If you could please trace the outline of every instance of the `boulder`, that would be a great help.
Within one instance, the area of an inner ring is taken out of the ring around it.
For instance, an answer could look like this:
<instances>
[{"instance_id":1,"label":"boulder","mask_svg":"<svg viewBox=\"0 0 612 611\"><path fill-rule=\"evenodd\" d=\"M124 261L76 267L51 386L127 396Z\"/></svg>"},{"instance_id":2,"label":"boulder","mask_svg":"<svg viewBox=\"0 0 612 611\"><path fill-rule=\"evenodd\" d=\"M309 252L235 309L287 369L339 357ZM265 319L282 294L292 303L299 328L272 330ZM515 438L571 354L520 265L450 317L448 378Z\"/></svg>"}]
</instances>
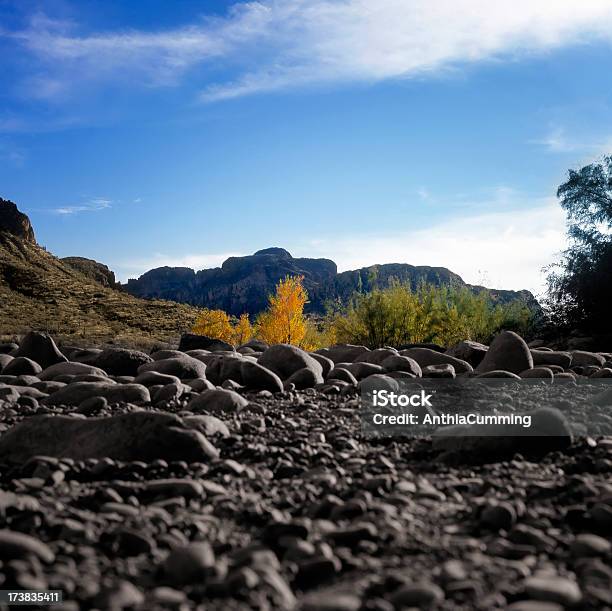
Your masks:
<instances>
[{"instance_id":1,"label":"boulder","mask_svg":"<svg viewBox=\"0 0 612 611\"><path fill-rule=\"evenodd\" d=\"M306 367L295 372L286 380L284 385L286 389L290 384L294 385L295 389L300 390L313 387L318 384L322 384L324 380L322 374Z\"/></svg>"},{"instance_id":2,"label":"boulder","mask_svg":"<svg viewBox=\"0 0 612 611\"><path fill-rule=\"evenodd\" d=\"M199 431L207 437L217 434L224 438L229 436L230 432L227 426L223 421L216 417L211 415L196 415L192 416L187 416L183 418L185 426Z\"/></svg>"},{"instance_id":3,"label":"boulder","mask_svg":"<svg viewBox=\"0 0 612 611\"><path fill-rule=\"evenodd\" d=\"M496 424L487 426L487 435L482 434L483 429L477 425L471 426L458 425L441 427L436 430L433 436L433 450L450 454L455 458L463 458L470 462L495 462L508 459L518 453L528 456L543 455L551 451L562 450L570 446L573 440L571 430L561 411L555 408L539 408L530 412L532 419L531 428L524 427L519 424L513 425Z\"/></svg>"},{"instance_id":4,"label":"boulder","mask_svg":"<svg viewBox=\"0 0 612 611\"><path fill-rule=\"evenodd\" d=\"M121 375L136 376L141 365L154 361L150 356L140 351L121 348L107 348L101 352L94 364L105 371L110 375Z\"/></svg>"},{"instance_id":5,"label":"boulder","mask_svg":"<svg viewBox=\"0 0 612 611\"><path fill-rule=\"evenodd\" d=\"M572 356L569 352L535 349L530 350L532 356L534 368L541 365L557 365L565 369L569 368L572 363Z\"/></svg>"},{"instance_id":6,"label":"boulder","mask_svg":"<svg viewBox=\"0 0 612 611\"><path fill-rule=\"evenodd\" d=\"M383 361L389 357L398 356L397 350L389 348L380 348L359 354L352 362L364 362L382 365Z\"/></svg>"},{"instance_id":7,"label":"boulder","mask_svg":"<svg viewBox=\"0 0 612 611\"><path fill-rule=\"evenodd\" d=\"M15 357L2 370L2 375L31 375L36 376L42 371L42 367L38 363L27 357Z\"/></svg>"},{"instance_id":8,"label":"boulder","mask_svg":"<svg viewBox=\"0 0 612 611\"><path fill-rule=\"evenodd\" d=\"M271 370L284 380L288 378L297 371L304 368L310 369L322 378L323 369L320 363L305 351L295 346L287 344L278 344L269 347L261 356L258 360L259 364Z\"/></svg>"},{"instance_id":9,"label":"boulder","mask_svg":"<svg viewBox=\"0 0 612 611\"><path fill-rule=\"evenodd\" d=\"M146 403L150 401L150 396L149 391L145 386L138 384L117 384L110 382L73 382L58 390L44 400L46 405L78 405L85 400L95 396L103 397L110 403Z\"/></svg>"},{"instance_id":10,"label":"boulder","mask_svg":"<svg viewBox=\"0 0 612 611\"><path fill-rule=\"evenodd\" d=\"M193 412L207 411L213 413L231 413L239 411L248 405L248 400L243 397L234 391L225 389L216 389L212 390L206 390L189 402L187 409Z\"/></svg>"},{"instance_id":11,"label":"boulder","mask_svg":"<svg viewBox=\"0 0 612 611\"><path fill-rule=\"evenodd\" d=\"M242 373L242 364L244 360L237 352L231 356L225 355L210 355L211 358L207 360L206 369L206 376L214 385L220 385L227 380L232 380L241 385L243 384Z\"/></svg>"},{"instance_id":12,"label":"boulder","mask_svg":"<svg viewBox=\"0 0 612 611\"><path fill-rule=\"evenodd\" d=\"M315 352L313 353L309 353L311 357L315 359L322 367L323 371L322 372L324 379L334 367L334 362L329 358Z\"/></svg>"},{"instance_id":13,"label":"boulder","mask_svg":"<svg viewBox=\"0 0 612 611\"><path fill-rule=\"evenodd\" d=\"M180 341L178 349L180 351L185 352L196 349L203 349L211 352L220 351L233 351L234 347L225 341L201 335L187 333L182 335Z\"/></svg>"},{"instance_id":14,"label":"boulder","mask_svg":"<svg viewBox=\"0 0 612 611\"><path fill-rule=\"evenodd\" d=\"M455 378L456 374L453 365L446 363L448 364L431 365L424 367L422 371L422 376L425 378Z\"/></svg>"},{"instance_id":15,"label":"boulder","mask_svg":"<svg viewBox=\"0 0 612 611\"><path fill-rule=\"evenodd\" d=\"M284 389L282 381L275 373L258 363L243 359L241 363L241 379L245 387L251 390L267 390L271 392L280 392Z\"/></svg>"},{"instance_id":16,"label":"boulder","mask_svg":"<svg viewBox=\"0 0 612 611\"><path fill-rule=\"evenodd\" d=\"M343 381L354 386L356 386L358 382L355 376L347 369L343 367L335 367L329 374L327 379L328 381L337 380Z\"/></svg>"},{"instance_id":17,"label":"boulder","mask_svg":"<svg viewBox=\"0 0 612 611\"><path fill-rule=\"evenodd\" d=\"M446 354L467 362L473 367L477 367L482 361L488 350L488 346L481 343L469 340L459 342L445 351Z\"/></svg>"},{"instance_id":18,"label":"boulder","mask_svg":"<svg viewBox=\"0 0 612 611\"><path fill-rule=\"evenodd\" d=\"M383 360L380 364L385 370L390 372L397 371L402 371L410 373L417 377L421 377L422 373L421 367L414 359L407 356L402 356L398 354L392 354Z\"/></svg>"},{"instance_id":19,"label":"boulder","mask_svg":"<svg viewBox=\"0 0 612 611\"><path fill-rule=\"evenodd\" d=\"M38 363L41 367L46 368L57 363L65 362L68 360L60 351L52 338L48 334L34 331L27 334L21 341L19 347L12 355L18 357L23 356L31 359Z\"/></svg>"},{"instance_id":20,"label":"boulder","mask_svg":"<svg viewBox=\"0 0 612 611\"><path fill-rule=\"evenodd\" d=\"M533 367L533 359L529 348L523 339L517 334L511 331L503 331L495 337L482 361L476 369L477 373L483 373L498 370L508 371L517 374Z\"/></svg>"},{"instance_id":21,"label":"boulder","mask_svg":"<svg viewBox=\"0 0 612 611\"><path fill-rule=\"evenodd\" d=\"M149 371L153 371L175 376L182 380L187 380L200 377L206 377L206 365L200 361L187 355L182 355L181 357L177 357L158 360L142 365L138 368L137 373L140 374Z\"/></svg>"},{"instance_id":22,"label":"boulder","mask_svg":"<svg viewBox=\"0 0 612 611\"><path fill-rule=\"evenodd\" d=\"M4 367L10 363L13 359L14 357L10 356L9 354L1 353L0 354L0 373L2 372Z\"/></svg>"},{"instance_id":23,"label":"boulder","mask_svg":"<svg viewBox=\"0 0 612 611\"><path fill-rule=\"evenodd\" d=\"M68 416L39 416L27 419L11 428L0 437L0 462L21 463L36 455L84 460L91 458L109 458L122 461L184 460L188 462L204 462L217 457L219 453L201 433L184 427L180 419L174 415L141 411L105 418L76 418Z\"/></svg>"},{"instance_id":24,"label":"boulder","mask_svg":"<svg viewBox=\"0 0 612 611\"><path fill-rule=\"evenodd\" d=\"M51 366L50 366L43 370L38 376L42 381L53 380L61 376L92 375L104 378L108 377L105 371L94 366L75 362L62 362Z\"/></svg>"},{"instance_id":25,"label":"boulder","mask_svg":"<svg viewBox=\"0 0 612 611\"><path fill-rule=\"evenodd\" d=\"M347 362L349 363L354 361L358 356L369 351L365 346L346 344L338 344L331 347L318 350L316 352L332 360L335 364Z\"/></svg>"},{"instance_id":26,"label":"boulder","mask_svg":"<svg viewBox=\"0 0 612 611\"><path fill-rule=\"evenodd\" d=\"M571 362L572 366L585 366L594 365L599 367L603 367L606 361L605 357L599 354L593 352L589 352L580 350L571 351L572 360Z\"/></svg>"},{"instance_id":27,"label":"boulder","mask_svg":"<svg viewBox=\"0 0 612 611\"><path fill-rule=\"evenodd\" d=\"M388 372L381 365L377 365L372 363L359 362L355 363L346 364L343 368L347 369L358 381L371 375L380 374L382 375Z\"/></svg>"},{"instance_id":28,"label":"boulder","mask_svg":"<svg viewBox=\"0 0 612 611\"><path fill-rule=\"evenodd\" d=\"M472 373L473 367L467 362L449 355L437 351L430 348L416 347L400 350L401 356L407 356L413 359L419 364L421 368L431 365L448 364L453 366L457 374L466 373Z\"/></svg>"},{"instance_id":29,"label":"boulder","mask_svg":"<svg viewBox=\"0 0 612 611\"><path fill-rule=\"evenodd\" d=\"M180 379L176 376L160 373L156 371L147 371L140 374L134 378L134 383L148 387L156 385L164 385L172 383L179 383Z\"/></svg>"}]
</instances>

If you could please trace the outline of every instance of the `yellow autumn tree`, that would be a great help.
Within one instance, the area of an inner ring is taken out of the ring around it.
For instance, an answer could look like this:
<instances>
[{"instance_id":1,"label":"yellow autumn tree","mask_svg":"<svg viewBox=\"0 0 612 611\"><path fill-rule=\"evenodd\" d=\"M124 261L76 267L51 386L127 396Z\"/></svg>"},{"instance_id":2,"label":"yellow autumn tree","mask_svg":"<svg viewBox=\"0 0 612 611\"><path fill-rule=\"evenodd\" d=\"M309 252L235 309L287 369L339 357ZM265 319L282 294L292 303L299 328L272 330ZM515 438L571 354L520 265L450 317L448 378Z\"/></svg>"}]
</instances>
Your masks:
<instances>
[{"instance_id":1,"label":"yellow autumn tree","mask_svg":"<svg viewBox=\"0 0 612 611\"><path fill-rule=\"evenodd\" d=\"M229 316L225 311L218 309L214 310L205 308L201 312L192 330L193 334L204 335L215 339L219 339L228 342L233 342L234 329L231 324Z\"/></svg>"},{"instance_id":2,"label":"yellow autumn tree","mask_svg":"<svg viewBox=\"0 0 612 611\"><path fill-rule=\"evenodd\" d=\"M306 334L306 321L303 310L307 300L307 293L303 286L303 276L287 276L277 284L275 294L269 296L269 305L267 310L258 316L257 321L258 334L261 339L269 344L286 343L300 346Z\"/></svg>"},{"instance_id":3,"label":"yellow autumn tree","mask_svg":"<svg viewBox=\"0 0 612 611\"><path fill-rule=\"evenodd\" d=\"M240 316L233 328L233 342L236 346L248 342L253 336L253 329L249 319L249 315L245 313Z\"/></svg>"}]
</instances>

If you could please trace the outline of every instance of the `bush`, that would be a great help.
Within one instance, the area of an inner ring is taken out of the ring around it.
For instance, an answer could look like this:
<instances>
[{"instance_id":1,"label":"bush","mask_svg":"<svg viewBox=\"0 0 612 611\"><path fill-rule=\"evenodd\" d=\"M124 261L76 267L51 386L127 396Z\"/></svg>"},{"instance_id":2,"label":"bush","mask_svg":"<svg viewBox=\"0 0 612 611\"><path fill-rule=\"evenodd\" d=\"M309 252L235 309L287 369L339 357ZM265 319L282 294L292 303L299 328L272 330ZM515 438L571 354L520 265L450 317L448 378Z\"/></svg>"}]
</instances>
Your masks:
<instances>
[{"instance_id":1,"label":"bush","mask_svg":"<svg viewBox=\"0 0 612 611\"><path fill-rule=\"evenodd\" d=\"M531 322L532 314L525 304L519 301L504 305L494 303L486 291L475 293L467 287L439 287L423 284L414 292L407 286L396 283L385 289L377 289L365 295L356 295L345 312L333 314L330 318L329 325L337 342L364 344L372 349L386 345L399 346L410 343L427 342L449 345L465 339L486 342L500 329L509 329L524 333Z\"/></svg>"}]
</instances>

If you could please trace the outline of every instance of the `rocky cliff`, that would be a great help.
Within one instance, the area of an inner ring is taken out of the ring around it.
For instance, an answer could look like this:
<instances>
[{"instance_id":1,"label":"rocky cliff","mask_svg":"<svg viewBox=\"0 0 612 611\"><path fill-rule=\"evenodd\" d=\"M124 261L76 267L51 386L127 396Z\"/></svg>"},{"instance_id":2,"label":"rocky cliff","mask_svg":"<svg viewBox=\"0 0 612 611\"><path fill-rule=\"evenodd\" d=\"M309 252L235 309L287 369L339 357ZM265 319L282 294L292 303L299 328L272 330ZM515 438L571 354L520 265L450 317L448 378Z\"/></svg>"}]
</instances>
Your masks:
<instances>
[{"instance_id":1,"label":"rocky cliff","mask_svg":"<svg viewBox=\"0 0 612 611\"><path fill-rule=\"evenodd\" d=\"M27 243L36 243L34 232L28 216L19 211L17 207L13 202L0 198L0 238L10 236L15 237Z\"/></svg>"},{"instance_id":2,"label":"rocky cliff","mask_svg":"<svg viewBox=\"0 0 612 611\"><path fill-rule=\"evenodd\" d=\"M266 308L268 295L273 292L278 281L288 275L302 275L309 295L308 311L317 313L324 312L326 301L338 301L345 304L355 292L366 292L376 288L387 287L393 280L408 284L415 288L422 282L437 285L468 286L460 276L443 267L415 266L407 264L384 264L338 273L336 263L327 259L294 258L283 248L267 248L249 256L229 258L218 268L195 271L189 268L162 267L148 271L137 279L131 279L124 287L128 292L138 297L166 299L211 308L220 308L234 315L245 313L254 314ZM493 299L503 303L520 298L536 310L540 306L529 291L490 290ZM484 287L472 287L476 290Z\"/></svg>"}]
</instances>

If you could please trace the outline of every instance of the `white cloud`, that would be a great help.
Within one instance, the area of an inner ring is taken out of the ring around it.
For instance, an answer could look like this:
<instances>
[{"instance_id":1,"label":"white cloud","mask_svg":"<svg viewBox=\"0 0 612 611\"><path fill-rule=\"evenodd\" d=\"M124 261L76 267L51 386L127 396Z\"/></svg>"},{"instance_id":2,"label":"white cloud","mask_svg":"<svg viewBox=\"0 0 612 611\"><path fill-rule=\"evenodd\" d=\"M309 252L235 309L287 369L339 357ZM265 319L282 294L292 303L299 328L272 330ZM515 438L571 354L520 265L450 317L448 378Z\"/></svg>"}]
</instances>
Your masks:
<instances>
[{"instance_id":1,"label":"white cloud","mask_svg":"<svg viewBox=\"0 0 612 611\"><path fill-rule=\"evenodd\" d=\"M540 270L555 260L556 256L565 246L565 216L554 198L533 201L529 208L507 210L460 217L424 229L392 234L365 234L342 237L322 238L297 246L294 255L330 258L336 262L340 271L385 263L402 263L446 267L458 274L467 282L473 284L487 284L488 288L527 289L539 295L545 287L545 276Z\"/></svg>"},{"instance_id":2,"label":"white cloud","mask_svg":"<svg viewBox=\"0 0 612 611\"><path fill-rule=\"evenodd\" d=\"M235 4L226 16L206 19L182 28L154 32L135 30L78 35L73 24L58 23L38 16L28 29L11 35L26 49L37 56L43 66L44 76L31 75L39 81L38 93L48 97L64 93L66 87L78 86L79 81L121 80L131 84L138 80L152 86L177 84L191 68L202 65L224 66L234 75L228 82L211 82L201 75L196 85L202 87L202 99L209 101L311 84L376 81L421 75L466 63L549 50L565 45L612 38L612 3L607 0L444 0L260 0Z\"/></svg>"},{"instance_id":3,"label":"white cloud","mask_svg":"<svg viewBox=\"0 0 612 611\"><path fill-rule=\"evenodd\" d=\"M156 253L150 257L142 259L123 261L119 261L111 265L120 281L125 282L129 278L135 278L152 269L165 266L172 267L188 267L197 270L218 267L229 257L238 256L244 256L244 253L231 252L226 253L200 254L189 254L182 256L171 256L161 253Z\"/></svg>"},{"instance_id":4,"label":"white cloud","mask_svg":"<svg viewBox=\"0 0 612 611\"><path fill-rule=\"evenodd\" d=\"M113 204L112 200L104 198L94 198L77 205L71 205L59 207L52 209L51 212L60 215L72 215L84 212L98 211L110 208Z\"/></svg>"}]
</instances>

